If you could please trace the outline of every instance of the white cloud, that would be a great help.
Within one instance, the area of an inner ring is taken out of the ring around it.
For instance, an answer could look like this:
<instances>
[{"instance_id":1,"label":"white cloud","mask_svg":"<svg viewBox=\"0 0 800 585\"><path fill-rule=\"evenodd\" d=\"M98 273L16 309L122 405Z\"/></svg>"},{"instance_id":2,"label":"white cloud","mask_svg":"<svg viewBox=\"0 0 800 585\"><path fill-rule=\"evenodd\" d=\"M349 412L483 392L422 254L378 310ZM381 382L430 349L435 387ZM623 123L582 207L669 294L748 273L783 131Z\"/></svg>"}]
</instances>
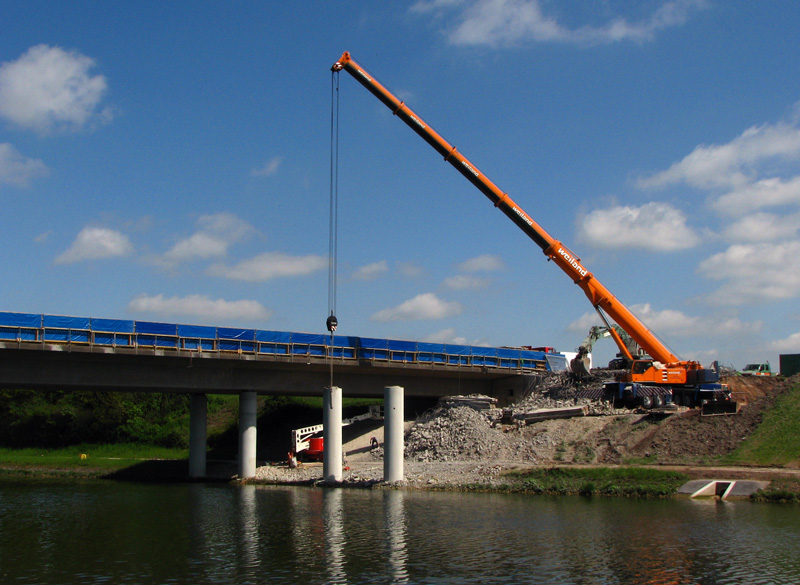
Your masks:
<instances>
[{"instance_id":1,"label":"white cloud","mask_svg":"<svg viewBox=\"0 0 800 585\"><path fill-rule=\"evenodd\" d=\"M713 207L720 212L728 216L739 216L761 208L790 204L795 205L800 204L800 175L787 180L776 177L762 179L749 184L745 184L721 196L713 203Z\"/></svg>"},{"instance_id":2,"label":"white cloud","mask_svg":"<svg viewBox=\"0 0 800 585\"><path fill-rule=\"evenodd\" d=\"M477 0L465 1L443 0L421 0L412 6L411 11L424 14L433 12L442 13L455 9L461 11L455 19L458 23L449 33L449 42L459 45L511 46L526 42L553 42L583 45L596 45L624 41L634 41L639 42L652 40L658 30L685 23L691 11L706 6L705 0L674 0L663 3L649 18L638 22L630 22L624 18L618 17L601 26L584 26L569 28L558 22L556 17L545 15L539 0Z\"/></svg>"},{"instance_id":3,"label":"white cloud","mask_svg":"<svg viewBox=\"0 0 800 585\"><path fill-rule=\"evenodd\" d=\"M209 267L206 274L230 279L254 282L260 282L281 277L304 276L320 270L326 269L328 265L327 257L316 255L294 256L278 252L268 252L240 262L232 266L217 264Z\"/></svg>"},{"instance_id":4,"label":"white cloud","mask_svg":"<svg viewBox=\"0 0 800 585\"><path fill-rule=\"evenodd\" d=\"M0 115L21 127L44 133L54 130L75 130L83 128L93 121L107 121L111 119L110 109L98 110L100 103L107 90L106 78L101 75L90 76L89 71L96 65L92 59L77 52L41 44L31 48L17 60L0 64Z\"/></svg>"},{"instance_id":5,"label":"white cloud","mask_svg":"<svg viewBox=\"0 0 800 585\"><path fill-rule=\"evenodd\" d=\"M373 314L369 319L382 322L395 321L423 320L442 319L460 314L463 310L461 304L457 302L450 302L439 299L434 293L424 293L406 301L395 307L384 309Z\"/></svg>"},{"instance_id":6,"label":"white cloud","mask_svg":"<svg viewBox=\"0 0 800 585\"><path fill-rule=\"evenodd\" d=\"M256 230L249 224L232 213L224 213L210 214L200 216L197 221L199 229L191 236L176 243L171 249L166 252L160 260L167 265L199 259L219 258L225 256L230 245L244 239Z\"/></svg>"},{"instance_id":7,"label":"white cloud","mask_svg":"<svg viewBox=\"0 0 800 585\"><path fill-rule=\"evenodd\" d=\"M190 295L183 297L174 296L166 298L161 294L153 296L142 294L133 299L127 306L128 312L155 314L162 317L183 316L196 317L206 322L240 320L239 321L268 319L273 313L256 300L247 300L227 301L223 299L212 299L203 295Z\"/></svg>"},{"instance_id":8,"label":"white cloud","mask_svg":"<svg viewBox=\"0 0 800 585\"><path fill-rule=\"evenodd\" d=\"M388 264L386 260L382 260L377 262L371 263L358 268L354 273L352 277L354 280L361 281L370 281L379 278L388 272Z\"/></svg>"},{"instance_id":9,"label":"white cloud","mask_svg":"<svg viewBox=\"0 0 800 585\"><path fill-rule=\"evenodd\" d=\"M396 266L398 272L401 276L412 279L420 277L424 271L419 265L413 262L409 261L404 261L402 262L398 262Z\"/></svg>"},{"instance_id":10,"label":"white cloud","mask_svg":"<svg viewBox=\"0 0 800 585\"><path fill-rule=\"evenodd\" d=\"M455 290L470 290L487 288L490 280L469 275L456 275L446 278L443 282L445 287Z\"/></svg>"},{"instance_id":11,"label":"white cloud","mask_svg":"<svg viewBox=\"0 0 800 585\"><path fill-rule=\"evenodd\" d=\"M32 179L48 175L50 172L42 160L23 157L10 143L0 143L0 186L4 183L18 186L19 187L27 187Z\"/></svg>"},{"instance_id":12,"label":"white cloud","mask_svg":"<svg viewBox=\"0 0 800 585\"><path fill-rule=\"evenodd\" d=\"M495 255L485 254L467 260L461 263L457 267L460 272L492 271L500 270L504 268L504 264L501 258Z\"/></svg>"},{"instance_id":13,"label":"white cloud","mask_svg":"<svg viewBox=\"0 0 800 585\"><path fill-rule=\"evenodd\" d=\"M88 260L93 260L125 256L133 252L133 247L128 236L120 232L106 228L94 227L85 227L79 233L69 249L56 258L55 262L59 264L65 264Z\"/></svg>"},{"instance_id":14,"label":"white cloud","mask_svg":"<svg viewBox=\"0 0 800 585\"><path fill-rule=\"evenodd\" d=\"M713 255L700 263L697 273L711 279L725 281L723 285L707 298L711 303L719 305L740 305L748 303L781 300L793 298L800 294L800 240L793 240L779 243L735 244L723 252Z\"/></svg>"},{"instance_id":15,"label":"white cloud","mask_svg":"<svg viewBox=\"0 0 800 585\"><path fill-rule=\"evenodd\" d=\"M783 339L774 341L769 344L770 350L780 353L800 353L800 332L791 335Z\"/></svg>"},{"instance_id":16,"label":"white cloud","mask_svg":"<svg viewBox=\"0 0 800 585\"><path fill-rule=\"evenodd\" d=\"M709 315L701 317L690 316L680 311L672 309L656 310L648 303L633 305L629 308L647 328L657 335L668 335L676 337L725 336L745 333L749 334L762 329L763 325L762 321L748 322L743 322L739 318L726 315ZM587 333L593 325L603 325L595 311L586 313L568 325L566 330Z\"/></svg>"},{"instance_id":17,"label":"white cloud","mask_svg":"<svg viewBox=\"0 0 800 585\"><path fill-rule=\"evenodd\" d=\"M638 186L645 188L658 188L677 183L685 183L701 189L729 189L738 190L756 183L758 166L771 159L796 160L800 157L800 130L794 124L778 123L774 125L764 125L747 129L739 136L727 144L695 147L694 151L666 170L639 179ZM778 185L763 185L763 190L776 189Z\"/></svg>"},{"instance_id":18,"label":"white cloud","mask_svg":"<svg viewBox=\"0 0 800 585\"><path fill-rule=\"evenodd\" d=\"M273 175L277 172L283 160L283 157L274 157L266 162L262 167L256 168L251 170L251 176L259 176L264 177Z\"/></svg>"},{"instance_id":19,"label":"white cloud","mask_svg":"<svg viewBox=\"0 0 800 585\"><path fill-rule=\"evenodd\" d=\"M690 248L698 244L700 239L686 224L686 217L684 213L665 203L652 202L639 207L629 206L616 206L608 209L592 211L581 218L578 223L579 239L597 248L623 249L644 249L654 251L672 251Z\"/></svg>"},{"instance_id":20,"label":"white cloud","mask_svg":"<svg viewBox=\"0 0 800 585\"><path fill-rule=\"evenodd\" d=\"M457 336L455 328L447 328L431 334L423 338L421 341L431 343L439 343L465 345L479 345L476 343L472 343L462 336Z\"/></svg>"},{"instance_id":21,"label":"white cloud","mask_svg":"<svg viewBox=\"0 0 800 585\"><path fill-rule=\"evenodd\" d=\"M723 231L723 235L728 241L737 243L748 242L763 242L795 239L800 231L800 213L788 215L781 215L761 212L749 215L735 222L728 224Z\"/></svg>"}]
</instances>

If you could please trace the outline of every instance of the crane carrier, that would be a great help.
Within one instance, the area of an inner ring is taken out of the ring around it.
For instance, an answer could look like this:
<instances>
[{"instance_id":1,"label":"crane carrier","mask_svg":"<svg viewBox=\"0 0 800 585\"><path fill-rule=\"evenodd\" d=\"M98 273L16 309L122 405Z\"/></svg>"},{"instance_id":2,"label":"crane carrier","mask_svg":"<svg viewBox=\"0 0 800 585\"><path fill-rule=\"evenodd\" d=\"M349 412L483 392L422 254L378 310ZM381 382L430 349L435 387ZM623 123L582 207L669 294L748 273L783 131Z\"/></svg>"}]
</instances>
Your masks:
<instances>
[{"instance_id":1,"label":"crane carrier","mask_svg":"<svg viewBox=\"0 0 800 585\"><path fill-rule=\"evenodd\" d=\"M435 131L418 115L380 83L352 58L349 52L345 52L332 66L332 72L346 71L404 122L448 162L540 247L547 258L564 271L583 291L624 354L629 353L624 343L612 326L612 320L648 354L648 359L632 359L630 368L619 380L605 384L602 397L626 404L656 405L672 402L687 406L703 406L703 414L725 414L738 412L738 403L732 401L727 386L720 384L718 372L715 368L704 368L699 362L680 359L663 343L583 265L579 257L560 241L552 237L505 192L500 189L460 152Z\"/></svg>"}]
</instances>

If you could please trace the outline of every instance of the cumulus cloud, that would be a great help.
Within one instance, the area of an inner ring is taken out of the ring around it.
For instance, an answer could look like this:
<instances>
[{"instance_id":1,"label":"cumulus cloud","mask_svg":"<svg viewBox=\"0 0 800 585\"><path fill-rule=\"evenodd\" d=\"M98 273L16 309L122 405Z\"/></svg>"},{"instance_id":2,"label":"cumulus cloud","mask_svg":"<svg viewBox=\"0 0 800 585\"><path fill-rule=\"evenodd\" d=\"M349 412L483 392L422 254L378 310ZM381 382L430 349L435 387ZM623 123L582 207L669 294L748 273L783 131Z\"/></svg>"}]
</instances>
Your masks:
<instances>
[{"instance_id":1,"label":"cumulus cloud","mask_svg":"<svg viewBox=\"0 0 800 585\"><path fill-rule=\"evenodd\" d=\"M564 25L554 16L545 15L541 2L537 0L421 0L412 6L411 11L422 14L435 13L441 15L457 12L455 19L456 25L447 32L451 44L466 45L511 46L527 42L545 42L584 45L597 45L625 41L643 42L652 40L659 30L683 24L692 12L707 5L705 0L674 0L665 2L648 17L636 22L630 22L625 18L617 17L600 26L585 25L573 28Z\"/></svg>"},{"instance_id":2,"label":"cumulus cloud","mask_svg":"<svg viewBox=\"0 0 800 585\"><path fill-rule=\"evenodd\" d=\"M727 224L722 233L728 241L740 243L745 242L763 242L795 239L800 229L800 213L785 215L760 212L741 218L737 221Z\"/></svg>"},{"instance_id":3,"label":"cumulus cloud","mask_svg":"<svg viewBox=\"0 0 800 585\"><path fill-rule=\"evenodd\" d=\"M327 257L317 255L295 256L279 252L268 252L239 262L234 265L215 264L206 271L208 275L251 282L263 282L274 278L300 276L304 276L320 270L326 269L328 265Z\"/></svg>"},{"instance_id":4,"label":"cumulus cloud","mask_svg":"<svg viewBox=\"0 0 800 585\"><path fill-rule=\"evenodd\" d=\"M489 284L489 280L484 278L477 277L470 275L465 275L461 274L446 278L443 282L445 287L455 290L473 290L486 288Z\"/></svg>"},{"instance_id":5,"label":"cumulus cloud","mask_svg":"<svg viewBox=\"0 0 800 585\"><path fill-rule=\"evenodd\" d=\"M474 341L470 342L465 337L457 335L455 328L445 328L445 329L435 332L423 338L421 341L431 343L439 343L465 345L480 345L480 343Z\"/></svg>"},{"instance_id":6,"label":"cumulus cloud","mask_svg":"<svg viewBox=\"0 0 800 585\"><path fill-rule=\"evenodd\" d=\"M359 267L352 276L353 280L362 281L370 281L379 278L388 272L388 263L384 260L375 262Z\"/></svg>"},{"instance_id":7,"label":"cumulus cloud","mask_svg":"<svg viewBox=\"0 0 800 585\"><path fill-rule=\"evenodd\" d=\"M102 259L126 256L133 252L133 247L128 236L118 231L99 227L85 227L79 233L70 247L54 260L58 264L67 264L81 261Z\"/></svg>"},{"instance_id":8,"label":"cumulus cloud","mask_svg":"<svg viewBox=\"0 0 800 585\"><path fill-rule=\"evenodd\" d=\"M403 261L397 263L396 267L399 274L404 277L413 279L422 276L424 270L417 264L413 262L409 261Z\"/></svg>"},{"instance_id":9,"label":"cumulus cloud","mask_svg":"<svg viewBox=\"0 0 800 585\"><path fill-rule=\"evenodd\" d=\"M738 137L726 144L696 147L693 152L674 164L668 169L640 179L637 184L644 188L657 188L676 183L686 183L692 186L705 189L739 187L751 184L756 173L757 165L772 158L795 159L800 155L800 130L795 125L783 123L772 125L764 125L747 129Z\"/></svg>"},{"instance_id":10,"label":"cumulus cloud","mask_svg":"<svg viewBox=\"0 0 800 585\"><path fill-rule=\"evenodd\" d=\"M791 335L783 339L772 341L769 346L772 351L779 353L800 353L800 332Z\"/></svg>"},{"instance_id":11,"label":"cumulus cloud","mask_svg":"<svg viewBox=\"0 0 800 585\"><path fill-rule=\"evenodd\" d=\"M20 127L45 133L56 130L78 130L95 121L110 121L111 115L109 108L100 109L100 104L107 90L107 83L104 76L89 74L95 65L94 60L76 51L66 51L60 48L42 44L32 47L16 61L6 62L0 65L0 115Z\"/></svg>"},{"instance_id":12,"label":"cumulus cloud","mask_svg":"<svg viewBox=\"0 0 800 585\"><path fill-rule=\"evenodd\" d=\"M753 302L775 301L793 298L800 294L800 241L793 240L779 243L733 244L724 251L713 255L702 262L696 271L709 279L725 281L722 286L707 298L711 303L723 305L740 305Z\"/></svg>"},{"instance_id":13,"label":"cumulus cloud","mask_svg":"<svg viewBox=\"0 0 800 585\"><path fill-rule=\"evenodd\" d=\"M27 187L31 180L49 174L49 170L42 160L27 158L22 155L9 143L0 143L0 185L5 184L14 185L20 187Z\"/></svg>"},{"instance_id":14,"label":"cumulus cloud","mask_svg":"<svg viewBox=\"0 0 800 585\"><path fill-rule=\"evenodd\" d=\"M373 314L370 319L374 321L384 322L393 321L428 320L439 319L455 316L461 313L463 309L460 303L444 301L432 293L424 293L406 301L395 307L384 309Z\"/></svg>"},{"instance_id":15,"label":"cumulus cloud","mask_svg":"<svg viewBox=\"0 0 800 585\"><path fill-rule=\"evenodd\" d=\"M744 322L737 317L714 315L708 315L701 317L691 316L677 310L672 309L656 310L648 303L631 305L630 309L651 331L675 337L724 336L746 333L750 334L763 328L763 322L759 321L749 322ZM586 313L568 325L567 330L586 333L593 326L602 324L596 312L591 311Z\"/></svg>"},{"instance_id":16,"label":"cumulus cloud","mask_svg":"<svg viewBox=\"0 0 800 585\"><path fill-rule=\"evenodd\" d=\"M261 167L252 169L251 176L266 177L275 174L278 170L283 160L283 157L274 157L269 160Z\"/></svg>"},{"instance_id":17,"label":"cumulus cloud","mask_svg":"<svg viewBox=\"0 0 800 585\"><path fill-rule=\"evenodd\" d=\"M132 313L143 314L154 314L163 318L177 316L186 316L195 317L206 322L260 320L268 319L273 313L256 300L247 300L227 301L223 299L212 299L206 296L197 294L183 297L165 297L161 293L154 296L143 294L133 299L128 305L127 310Z\"/></svg>"},{"instance_id":18,"label":"cumulus cloud","mask_svg":"<svg viewBox=\"0 0 800 585\"><path fill-rule=\"evenodd\" d=\"M685 224L687 219L684 213L666 203L652 202L641 206L616 206L612 208L592 211L581 218L578 225L578 238L596 248L618 249L643 249L662 252L679 250L695 247L701 239Z\"/></svg>"},{"instance_id":19,"label":"cumulus cloud","mask_svg":"<svg viewBox=\"0 0 800 585\"><path fill-rule=\"evenodd\" d=\"M485 254L467 260L461 263L457 267L459 271L464 272L493 271L504 269L504 264L501 258L495 255Z\"/></svg>"},{"instance_id":20,"label":"cumulus cloud","mask_svg":"<svg viewBox=\"0 0 800 585\"><path fill-rule=\"evenodd\" d=\"M225 256L230 245L242 240L255 231L251 225L233 214L224 212L222 213L202 215L197 220L198 230L190 236L177 242L174 246L163 255L161 261L168 265L200 259L219 258Z\"/></svg>"}]
</instances>

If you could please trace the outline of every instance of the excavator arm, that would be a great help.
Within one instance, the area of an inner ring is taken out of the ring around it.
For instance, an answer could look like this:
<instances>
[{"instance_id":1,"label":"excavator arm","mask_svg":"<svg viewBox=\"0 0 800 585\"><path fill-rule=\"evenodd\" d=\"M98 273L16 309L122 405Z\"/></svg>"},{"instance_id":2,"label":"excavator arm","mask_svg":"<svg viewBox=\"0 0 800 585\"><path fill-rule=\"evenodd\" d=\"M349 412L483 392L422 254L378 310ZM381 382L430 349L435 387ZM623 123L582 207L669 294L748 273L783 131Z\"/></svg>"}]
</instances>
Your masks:
<instances>
[{"instance_id":1,"label":"excavator arm","mask_svg":"<svg viewBox=\"0 0 800 585\"><path fill-rule=\"evenodd\" d=\"M623 304L581 263L580 259L563 244L554 238L521 208L510 196L499 188L459 151L436 132L418 115L395 96L362 67L354 61L348 51L332 67L332 71L345 70L391 110L480 191L501 211L542 249L543 253L558 266L582 289L589 300L605 321L605 315L611 318L639 344L656 362L660 362L658 369L670 369L669 382L686 383L687 371L700 369L699 363L681 361ZM642 378L664 379L665 372L655 372L656 367Z\"/></svg>"}]
</instances>

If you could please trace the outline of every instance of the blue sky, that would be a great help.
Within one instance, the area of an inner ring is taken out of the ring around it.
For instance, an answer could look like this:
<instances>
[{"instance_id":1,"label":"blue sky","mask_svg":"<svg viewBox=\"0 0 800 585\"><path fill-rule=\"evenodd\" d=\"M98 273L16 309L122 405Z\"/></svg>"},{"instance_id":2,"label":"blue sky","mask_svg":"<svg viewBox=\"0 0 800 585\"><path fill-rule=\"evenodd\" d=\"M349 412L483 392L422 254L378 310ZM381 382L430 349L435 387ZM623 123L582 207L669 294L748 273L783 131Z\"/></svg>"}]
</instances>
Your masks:
<instances>
[{"instance_id":1,"label":"blue sky","mask_svg":"<svg viewBox=\"0 0 800 585\"><path fill-rule=\"evenodd\" d=\"M682 358L737 366L800 351L800 39L800 3L726 0L430 0L390 2L68 2L6 0L0 8L0 191L4 285L0 291L0 310L324 333L328 307L328 227L330 171L331 66L345 50L450 141L547 230L574 250L590 270ZM340 74L338 332L351 335L494 345L546 345L573 351L597 319L585 296L507 218L346 73ZM596 347L600 359L611 358L616 350L608 339Z\"/></svg>"}]
</instances>

